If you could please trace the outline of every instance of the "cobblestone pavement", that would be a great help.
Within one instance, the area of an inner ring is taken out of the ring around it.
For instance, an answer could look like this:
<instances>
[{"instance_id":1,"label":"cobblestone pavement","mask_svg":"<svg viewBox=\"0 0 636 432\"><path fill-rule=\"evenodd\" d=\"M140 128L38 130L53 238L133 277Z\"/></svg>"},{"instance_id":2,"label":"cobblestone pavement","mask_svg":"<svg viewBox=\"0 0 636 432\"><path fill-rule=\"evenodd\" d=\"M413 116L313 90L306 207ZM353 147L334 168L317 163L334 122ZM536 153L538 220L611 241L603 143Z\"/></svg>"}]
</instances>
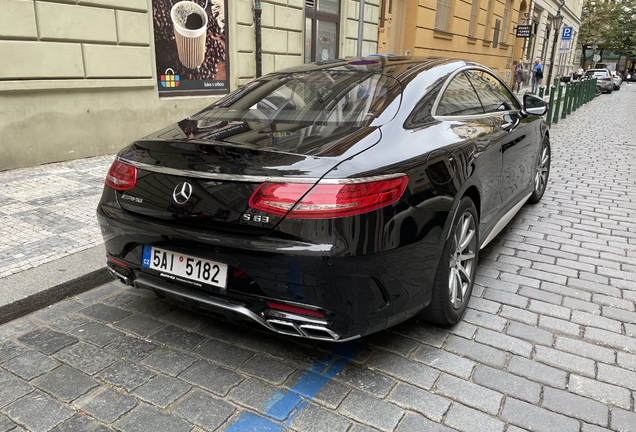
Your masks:
<instances>
[{"instance_id":1,"label":"cobblestone pavement","mask_svg":"<svg viewBox=\"0 0 636 432\"><path fill-rule=\"evenodd\" d=\"M0 279L103 243L103 239L95 218L95 211L103 188L105 176L114 156L110 155L0 172L0 275Z\"/></svg>"},{"instance_id":2,"label":"cobblestone pavement","mask_svg":"<svg viewBox=\"0 0 636 432\"><path fill-rule=\"evenodd\" d=\"M624 87L621 91L599 97L551 129L553 157L551 182L540 204L523 208L506 229L482 252L474 294L464 320L452 328L435 328L413 320L358 342L343 344L316 343L282 337L196 313L113 282L0 326L0 431L17 430L48 431L281 431L418 431L515 432L524 430L569 432L636 431L636 152L632 109L636 104L636 86Z\"/></svg>"}]
</instances>

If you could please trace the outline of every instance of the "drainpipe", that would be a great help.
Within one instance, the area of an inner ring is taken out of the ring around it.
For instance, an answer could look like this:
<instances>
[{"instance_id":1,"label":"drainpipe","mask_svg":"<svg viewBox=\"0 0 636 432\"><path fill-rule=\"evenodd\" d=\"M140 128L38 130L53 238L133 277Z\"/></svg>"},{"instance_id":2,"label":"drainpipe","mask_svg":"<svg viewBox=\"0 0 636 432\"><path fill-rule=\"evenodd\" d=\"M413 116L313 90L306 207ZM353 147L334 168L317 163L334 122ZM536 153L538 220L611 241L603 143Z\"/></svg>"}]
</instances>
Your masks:
<instances>
[{"instance_id":1,"label":"drainpipe","mask_svg":"<svg viewBox=\"0 0 636 432\"><path fill-rule=\"evenodd\" d=\"M262 73L262 51L261 44L262 40L261 29L261 20L262 8L260 0L254 0L254 8L255 30L255 50L256 72L256 76L257 78L261 77Z\"/></svg>"},{"instance_id":2,"label":"drainpipe","mask_svg":"<svg viewBox=\"0 0 636 432\"><path fill-rule=\"evenodd\" d=\"M358 38L357 53L357 57L362 57L363 32L364 28L364 10L365 0L359 0L359 8L358 31Z\"/></svg>"}]
</instances>

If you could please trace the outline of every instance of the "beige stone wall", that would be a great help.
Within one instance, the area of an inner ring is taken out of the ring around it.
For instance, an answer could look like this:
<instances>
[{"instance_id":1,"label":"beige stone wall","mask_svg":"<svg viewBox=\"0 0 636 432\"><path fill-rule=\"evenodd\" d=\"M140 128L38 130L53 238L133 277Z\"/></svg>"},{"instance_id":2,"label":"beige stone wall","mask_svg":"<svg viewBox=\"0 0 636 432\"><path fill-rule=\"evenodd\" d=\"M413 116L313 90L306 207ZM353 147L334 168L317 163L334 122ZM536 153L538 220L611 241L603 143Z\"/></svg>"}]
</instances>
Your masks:
<instances>
[{"instance_id":1,"label":"beige stone wall","mask_svg":"<svg viewBox=\"0 0 636 432\"><path fill-rule=\"evenodd\" d=\"M216 97L192 97L158 98L156 79L151 0L0 0L0 171L75 158L114 153L131 141L185 117L211 103ZM304 63L304 0L264 0L262 16L262 74ZM228 0L230 90L255 78L255 38L252 0ZM357 51L358 14L359 2L354 0L341 0L340 56L355 56ZM366 0L363 54L376 53L379 0Z\"/></svg>"},{"instance_id":2,"label":"beige stone wall","mask_svg":"<svg viewBox=\"0 0 636 432\"><path fill-rule=\"evenodd\" d=\"M104 154L114 153L131 141L197 111L213 101L212 97L159 98L156 86L151 10L151 0L1 0L0 25L0 170L30 166L50 162Z\"/></svg>"}]
</instances>

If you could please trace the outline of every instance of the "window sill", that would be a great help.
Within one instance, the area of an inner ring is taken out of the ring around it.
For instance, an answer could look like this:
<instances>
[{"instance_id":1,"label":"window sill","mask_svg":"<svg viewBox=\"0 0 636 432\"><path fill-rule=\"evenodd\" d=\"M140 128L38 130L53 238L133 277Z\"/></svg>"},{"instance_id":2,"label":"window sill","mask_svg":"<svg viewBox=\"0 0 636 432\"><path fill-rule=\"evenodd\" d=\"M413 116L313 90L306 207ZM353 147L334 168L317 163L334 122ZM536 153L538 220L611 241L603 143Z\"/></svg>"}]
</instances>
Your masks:
<instances>
[{"instance_id":1,"label":"window sill","mask_svg":"<svg viewBox=\"0 0 636 432\"><path fill-rule=\"evenodd\" d=\"M454 36L454 34L441 30L439 30L435 29L433 33L433 37L447 40L452 40Z\"/></svg>"},{"instance_id":2,"label":"window sill","mask_svg":"<svg viewBox=\"0 0 636 432\"><path fill-rule=\"evenodd\" d=\"M467 42L468 44L472 44L475 45L477 43L478 39L473 37L468 36L467 38Z\"/></svg>"}]
</instances>

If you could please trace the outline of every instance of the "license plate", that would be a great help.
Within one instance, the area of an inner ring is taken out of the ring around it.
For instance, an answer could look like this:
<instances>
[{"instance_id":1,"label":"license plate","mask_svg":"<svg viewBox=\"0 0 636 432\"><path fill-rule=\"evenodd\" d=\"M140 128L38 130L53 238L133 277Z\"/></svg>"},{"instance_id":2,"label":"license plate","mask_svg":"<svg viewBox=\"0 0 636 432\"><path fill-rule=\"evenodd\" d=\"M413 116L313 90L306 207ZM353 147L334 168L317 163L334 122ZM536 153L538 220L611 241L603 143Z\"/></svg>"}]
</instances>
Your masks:
<instances>
[{"instance_id":1,"label":"license plate","mask_svg":"<svg viewBox=\"0 0 636 432\"><path fill-rule=\"evenodd\" d=\"M227 278L227 265L220 263L184 254L145 245L143 251L142 266L151 269L161 272L161 276L174 280L178 282L183 282L198 286L202 284L211 285L222 288L226 288Z\"/></svg>"}]
</instances>

